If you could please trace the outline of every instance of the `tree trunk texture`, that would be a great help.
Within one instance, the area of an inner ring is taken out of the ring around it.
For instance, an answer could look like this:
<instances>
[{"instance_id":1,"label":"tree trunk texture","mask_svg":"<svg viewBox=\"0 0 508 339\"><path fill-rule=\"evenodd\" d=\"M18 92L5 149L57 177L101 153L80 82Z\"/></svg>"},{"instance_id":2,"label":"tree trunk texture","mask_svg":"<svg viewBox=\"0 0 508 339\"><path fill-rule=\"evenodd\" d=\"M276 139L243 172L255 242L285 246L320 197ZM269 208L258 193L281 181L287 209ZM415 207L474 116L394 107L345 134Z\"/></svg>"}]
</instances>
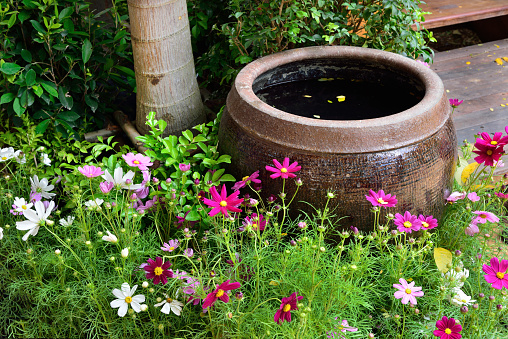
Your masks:
<instances>
[{"instance_id":1,"label":"tree trunk texture","mask_svg":"<svg viewBox=\"0 0 508 339\"><path fill-rule=\"evenodd\" d=\"M136 127L141 134L146 134L149 128L146 124L146 117L150 111L156 112L156 118L165 120L168 124L165 135L172 134L178 135L182 131L205 121L205 112L196 78L191 42L191 38L186 1L182 0L128 0L131 34L137 87L136 104Z\"/></svg>"}]
</instances>

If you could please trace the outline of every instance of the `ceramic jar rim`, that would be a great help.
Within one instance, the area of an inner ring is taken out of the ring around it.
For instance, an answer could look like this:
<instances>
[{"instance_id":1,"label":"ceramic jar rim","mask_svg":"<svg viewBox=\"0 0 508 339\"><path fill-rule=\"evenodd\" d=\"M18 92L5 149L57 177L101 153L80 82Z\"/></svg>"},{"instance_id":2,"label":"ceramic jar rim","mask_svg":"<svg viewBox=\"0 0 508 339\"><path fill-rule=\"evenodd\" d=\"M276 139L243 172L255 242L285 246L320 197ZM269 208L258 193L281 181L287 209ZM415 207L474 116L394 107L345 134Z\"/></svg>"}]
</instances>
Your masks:
<instances>
[{"instance_id":1,"label":"ceramic jar rim","mask_svg":"<svg viewBox=\"0 0 508 339\"><path fill-rule=\"evenodd\" d=\"M438 75L429 68L422 64L397 54L368 48L341 46L320 46L295 49L266 56L250 63L239 72L227 100L226 106L232 118L245 129L245 131L263 139L297 149L314 152L331 153L358 153L382 151L399 148L422 141L439 131L450 117L451 109L441 80ZM314 59L358 59L400 69L417 78L423 84L425 95L418 104L402 112L380 118L361 120L322 120L303 117L291 114L272 107L260 100L253 91L252 86L257 78L268 71L285 64Z\"/></svg>"}]
</instances>

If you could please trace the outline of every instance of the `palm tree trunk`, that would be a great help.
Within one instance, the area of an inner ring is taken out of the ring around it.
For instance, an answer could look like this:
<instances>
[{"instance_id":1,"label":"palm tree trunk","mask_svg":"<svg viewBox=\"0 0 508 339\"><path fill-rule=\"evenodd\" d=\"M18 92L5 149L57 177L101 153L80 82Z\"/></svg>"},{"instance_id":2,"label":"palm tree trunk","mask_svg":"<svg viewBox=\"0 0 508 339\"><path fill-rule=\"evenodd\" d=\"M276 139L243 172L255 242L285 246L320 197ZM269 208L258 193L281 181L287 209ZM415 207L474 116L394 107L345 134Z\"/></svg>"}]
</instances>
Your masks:
<instances>
[{"instance_id":1,"label":"palm tree trunk","mask_svg":"<svg viewBox=\"0 0 508 339\"><path fill-rule=\"evenodd\" d=\"M177 134L205 120L205 113L196 78L191 43L191 37L188 18L186 0L128 0L131 34L137 87L136 110L136 127L141 134L145 134L149 129L146 123L146 117L150 111L156 112L156 118L165 120L168 124L165 134Z\"/></svg>"}]
</instances>

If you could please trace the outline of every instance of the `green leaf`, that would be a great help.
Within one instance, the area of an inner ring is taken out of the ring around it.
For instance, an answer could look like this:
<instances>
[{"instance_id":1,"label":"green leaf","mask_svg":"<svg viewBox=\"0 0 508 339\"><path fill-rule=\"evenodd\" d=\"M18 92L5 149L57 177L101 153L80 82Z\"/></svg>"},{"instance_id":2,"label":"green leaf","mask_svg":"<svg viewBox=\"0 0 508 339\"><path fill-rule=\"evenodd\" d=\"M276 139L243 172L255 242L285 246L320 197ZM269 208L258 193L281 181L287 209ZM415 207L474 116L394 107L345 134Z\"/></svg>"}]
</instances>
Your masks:
<instances>
[{"instance_id":1,"label":"green leaf","mask_svg":"<svg viewBox=\"0 0 508 339\"><path fill-rule=\"evenodd\" d=\"M4 93L0 98L0 105L2 104L11 102L15 98L15 94L13 93Z\"/></svg>"},{"instance_id":2,"label":"green leaf","mask_svg":"<svg viewBox=\"0 0 508 339\"><path fill-rule=\"evenodd\" d=\"M10 28L15 24L17 16L17 12L16 12L14 13L13 13L9 19L7 24L8 28Z\"/></svg>"},{"instance_id":3,"label":"green leaf","mask_svg":"<svg viewBox=\"0 0 508 339\"><path fill-rule=\"evenodd\" d=\"M60 102L65 108L69 110L72 109L73 105L73 100L71 96L66 93L64 93L64 89L61 85L58 89L58 97L60 101Z\"/></svg>"},{"instance_id":4,"label":"green leaf","mask_svg":"<svg viewBox=\"0 0 508 339\"><path fill-rule=\"evenodd\" d=\"M182 132L182 135L186 137L184 138L187 138L187 140L192 141L193 137L193 135L191 131L190 130L186 130Z\"/></svg>"},{"instance_id":5,"label":"green leaf","mask_svg":"<svg viewBox=\"0 0 508 339\"><path fill-rule=\"evenodd\" d=\"M217 181L222 175L225 171L225 169L220 169L218 170L213 174L212 179L213 182Z\"/></svg>"},{"instance_id":6,"label":"green leaf","mask_svg":"<svg viewBox=\"0 0 508 339\"><path fill-rule=\"evenodd\" d=\"M21 11L18 16L19 21L22 23L28 18L30 17L30 12L26 11Z\"/></svg>"},{"instance_id":7,"label":"green leaf","mask_svg":"<svg viewBox=\"0 0 508 339\"><path fill-rule=\"evenodd\" d=\"M25 49L22 49L21 52L21 56L26 62L31 63L32 61L32 55L30 51Z\"/></svg>"},{"instance_id":8,"label":"green leaf","mask_svg":"<svg viewBox=\"0 0 508 339\"><path fill-rule=\"evenodd\" d=\"M89 95L86 95L85 98L85 103L91 108L92 112L95 112L97 110L98 106L98 101L94 99Z\"/></svg>"},{"instance_id":9,"label":"green leaf","mask_svg":"<svg viewBox=\"0 0 508 339\"><path fill-rule=\"evenodd\" d=\"M59 22L60 21L70 16L74 10L74 7L72 6L70 6L65 8L59 13L58 18Z\"/></svg>"},{"instance_id":10,"label":"green leaf","mask_svg":"<svg viewBox=\"0 0 508 339\"><path fill-rule=\"evenodd\" d=\"M225 174L220 178L220 182L235 182L236 180L232 175L228 174Z\"/></svg>"},{"instance_id":11,"label":"green leaf","mask_svg":"<svg viewBox=\"0 0 508 339\"><path fill-rule=\"evenodd\" d=\"M17 115L17 116L21 116L25 111L25 108L22 107L20 103L20 99L16 97L13 103L13 109Z\"/></svg>"},{"instance_id":12,"label":"green leaf","mask_svg":"<svg viewBox=\"0 0 508 339\"><path fill-rule=\"evenodd\" d=\"M43 94L43 90L42 87L38 86L32 86L32 88L35 94L39 97Z\"/></svg>"},{"instance_id":13,"label":"green leaf","mask_svg":"<svg viewBox=\"0 0 508 339\"><path fill-rule=\"evenodd\" d=\"M191 210L187 215L185 218L185 220L190 221L199 221L201 218L200 214L195 210Z\"/></svg>"},{"instance_id":14,"label":"green leaf","mask_svg":"<svg viewBox=\"0 0 508 339\"><path fill-rule=\"evenodd\" d=\"M45 119L47 120L44 120L40 123L37 126L35 130L37 134L43 134L46 130L51 120L49 119Z\"/></svg>"},{"instance_id":15,"label":"green leaf","mask_svg":"<svg viewBox=\"0 0 508 339\"><path fill-rule=\"evenodd\" d=\"M231 156L229 155L223 155L221 156L217 159L217 163L231 163Z\"/></svg>"},{"instance_id":16,"label":"green leaf","mask_svg":"<svg viewBox=\"0 0 508 339\"><path fill-rule=\"evenodd\" d=\"M135 76L135 74L133 70L129 68L122 66L118 66L116 65L113 67L126 75L130 76L134 78Z\"/></svg>"},{"instance_id":17,"label":"green leaf","mask_svg":"<svg viewBox=\"0 0 508 339\"><path fill-rule=\"evenodd\" d=\"M41 85L48 93L49 94L54 97L58 97L58 92L55 84L47 81L43 82L41 82Z\"/></svg>"},{"instance_id":18,"label":"green leaf","mask_svg":"<svg viewBox=\"0 0 508 339\"><path fill-rule=\"evenodd\" d=\"M12 75L17 73L21 68L22 67L14 63L7 63L7 62L1 65L3 66L0 67L0 71L8 75Z\"/></svg>"},{"instance_id":19,"label":"green leaf","mask_svg":"<svg viewBox=\"0 0 508 339\"><path fill-rule=\"evenodd\" d=\"M60 119L62 119L69 122L72 122L80 118L79 114L76 113L71 111L62 111L56 116Z\"/></svg>"},{"instance_id":20,"label":"green leaf","mask_svg":"<svg viewBox=\"0 0 508 339\"><path fill-rule=\"evenodd\" d=\"M26 85L29 87L33 86L35 84L36 76L36 72L32 69L30 69L27 73L25 78L26 80Z\"/></svg>"},{"instance_id":21,"label":"green leaf","mask_svg":"<svg viewBox=\"0 0 508 339\"><path fill-rule=\"evenodd\" d=\"M91 56L92 52L92 46L91 42L87 39L85 39L83 43L82 54L82 59L84 63L87 63L89 60Z\"/></svg>"},{"instance_id":22,"label":"green leaf","mask_svg":"<svg viewBox=\"0 0 508 339\"><path fill-rule=\"evenodd\" d=\"M30 20L30 21L32 25L39 33L44 34L46 33L46 31L38 21L34 20Z\"/></svg>"}]
</instances>

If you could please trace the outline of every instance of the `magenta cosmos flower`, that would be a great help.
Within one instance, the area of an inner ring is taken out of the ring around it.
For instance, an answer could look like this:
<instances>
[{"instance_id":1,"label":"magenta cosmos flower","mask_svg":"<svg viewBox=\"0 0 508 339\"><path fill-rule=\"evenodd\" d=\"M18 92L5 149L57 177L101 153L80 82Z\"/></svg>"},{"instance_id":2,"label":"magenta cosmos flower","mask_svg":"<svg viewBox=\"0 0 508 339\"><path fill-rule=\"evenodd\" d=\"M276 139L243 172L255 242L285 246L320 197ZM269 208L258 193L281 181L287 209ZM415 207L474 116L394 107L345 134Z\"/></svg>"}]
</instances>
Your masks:
<instances>
[{"instance_id":1,"label":"magenta cosmos flower","mask_svg":"<svg viewBox=\"0 0 508 339\"><path fill-rule=\"evenodd\" d=\"M207 205L214 208L209 212L209 216L214 216L220 212L225 216L228 217L228 211L235 212L241 212L241 209L236 207L241 204L243 200L242 198L238 199L239 191L233 192L228 198L225 184L224 186L223 184L220 196L218 193L215 186L210 187L210 192L212 196L212 200L206 198L202 201Z\"/></svg>"},{"instance_id":2,"label":"magenta cosmos flower","mask_svg":"<svg viewBox=\"0 0 508 339\"><path fill-rule=\"evenodd\" d=\"M250 183L251 182L258 184L262 183L260 179L256 179L259 177L259 170L249 176L242 178L242 180L238 182L236 182L232 189L236 191L237 190L244 187Z\"/></svg>"},{"instance_id":3,"label":"magenta cosmos flower","mask_svg":"<svg viewBox=\"0 0 508 339\"><path fill-rule=\"evenodd\" d=\"M411 215L407 210L404 215L404 216L398 213L395 214L394 224L396 225L398 230L401 232L412 233L413 231L417 231L420 230L422 224L421 220L416 217L415 215Z\"/></svg>"},{"instance_id":4,"label":"magenta cosmos flower","mask_svg":"<svg viewBox=\"0 0 508 339\"><path fill-rule=\"evenodd\" d=\"M503 146L507 144L508 144L508 136L502 137L503 132L496 132L492 138L491 137L488 133L484 132L480 133L481 138L476 138L476 144L481 144L488 147L494 148Z\"/></svg>"},{"instance_id":5,"label":"magenta cosmos flower","mask_svg":"<svg viewBox=\"0 0 508 339\"><path fill-rule=\"evenodd\" d=\"M208 294L203 303L202 307L204 311L209 307L213 306L214 303L219 299L226 303L229 302L229 295L225 292L232 290L240 288L241 284L237 282L230 283L230 278L228 280L219 285L214 291Z\"/></svg>"},{"instance_id":6,"label":"magenta cosmos flower","mask_svg":"<svg viewBox=\"0 0 508 339\"><path fill-rule=\"evenodd\" d=\"M430 215L425 216L423 215L419 215L418 219L421 221L421 229L424 230L429 230L437 227L439 225L438 224L437 220Z\"/></svg>"},{"instance_id":7,"label":"magenta cosmos flower","mask_svg":"<svg viewBox=\"0 0 508 339\"><path fill-rule=\"evenodd\" d=\"M246 217L244 221L243 222L243 227L244 229L249 226L252 228L252 231L257 232L258 228L261 232L265 229L267 222L264 218L263 215L257 215L257 213L253 213L250 217Z\"/></svg>"},{"instance_id":8,"label":"magenta cosmos flower","mask_svg":"<svg viewBox=\"0 0 508 339\"><path fill-rule=\"evenodd\" d=\"M153 279L153 283L157 285L161 280L163 285L167 283L167 278L173 278L173 272L167 269L172 265L168 262L164 263L161 257L156 257L156 261L150 258L147 260L148 262L143 268L146 272L146 279Z\"/></svg>"},{"instance_id":9,"label":"magenta cosmos flower","mask_svg":"<svg viewBox=\"0 0 508 339\"><path fill-rule=\"evenodd\" d=\"M415 287L415 282L413 281L408 284L406 280L402 278L399 279L400 284L393 284L393 287L399 289L394 294L395 299L403 299L400 301L404 304L407 304L409 302L414 305L418 304L417 303L416 297L420 297L424 295L424 292L422 291L422 287Z\"/></svg>"},{"instance_id":10,"label":"magenta cosmos flower","mask_svg":"<svg viewBox=\"0 0 508 339\"><path fill-rule=\"evenodd\" d=\"M97 177L103 174L105 174L104 173L100 167L93 166L89 165L86 165L82 167L78 167L78 171L85 176L89 178Z\"/></svg>"},{"instance_id":11,"label":"magenta cosmos flower","mask_svg":"<svg viewBox=\"0 0 508 339\"><path fill-rule=\"evenodd\" d=\"M499 160L503 153L503 147L491 148L493 147L486 146L477 142L474 146L479 149L472 152L479 155L473 159L480 164L484 163L485 166L493 166L495 161L499 161Z\"/></svg>"},{"instance_id":12,"label":"magenta cosmos flower","mask_svg":"<svg viewBox=\"0 0 508 339\"><path fill-rule=\"evenodd\" d=\"M480 223L483 224L489 221L494 223L499 222L499 218L492 213L491 212L483 211L474 211L476 212L472 212L478 216L471 222L476 224Z\"/></svg>"},{"instance_id":13,"label":"magenta cosmos flower","mask_svg":"<svg viewBox=\"0 0 508 339\"><path fill-rule=\"evenodd\" d=\"M463 100L455 99L449 99L449 101L450 105L454 108L458 107L459 105L463 103Z\"/></svg>"},{"instance_id":14,"label":"magenta cosmos flower","mask_svg":"<svg viewBox=\"0 0 508 339\"><path fill-rule=\"evenodd\" d=\"M189 164L180 163L179 165L179 169L183 172L189 171L191 167L191 165Z\"/></svg>"},{"instance_id":15,"label":"magenta cosmos flower","mask_svg":"<svg viewBox=\"0 0 508 339\"><path fill-rule=\"evenodd\" d=\"M508 199L508 194L506 194L498 192L493 193L500 198L503 199Z\"/></svg>"},{"instance_id":16,"label":"magenta cosmos flower","mask_svg":"<svg viewBox=\"0 0 508 339\"><path fill-rule=\"evenodd\" d=\"M292 173L299 171L301 169L301 165L299 167L297 162L293 162L292 164L288 163L290 162L289 158L285 158L282 165L275 159L273 159L273 162L276 167L276 168L267 165L266 167L265 167L267 171L275 172L269 176L273 179L280 177L284 179L290 178L294 178L297 176L296 175Z\"/></svg>"},{"instance_id":17,"label":"magenta cosmos flower","mask_svg":"<svg viewBox=\"0 0 508 339\"><path fill-rule=\"evenodd\" d=\"M383 190L381 190L377 193L372 190L369 190L369 195L365 195L366 199L371 202L372 206L378 206L387 208L388 207L394 207L397 203L398 202L395 195L393 197L389 194L385 194Z\"/></svg>"},{"instance_id":18,"label":"magenta cosmos flower","mask_svg":"<svg viewBox=\"0 0 508 339\"><path fill-rule=\"evenodd\" d=\"M134 167L138 167L141 171L147 170L149 165L150 166L154 164L151 161L150 157L144 155L139 153L134 155L133 153L129 153L125 155L122 155L123 158L129 166Z\"/></svg>"},{"instance_id":19,"label":"magenta cosmos flower","mask_svg":"<svg viewBox=\"0 0 508 339\"><path fill-rule=\"evenodd\" d=\"M303 296L297 296L296 292L295 291L292 295L286 298L282 298L281 303L279 310L275 313L274 320L277 324L279 324L285 321L290 322L291 322L291 310L298 310L297 303L299 300L303 299Z\"/></svg>"},{"instance_id":20,"label":"magenta cosmos flower","mask_svg":"<svg viewBox=\"0 0 508 339\"><path fill-rule=\"evenodd\" d=\"M508 268L508 260L501 260L501 263L497 257L493 257L490 261L491 267L483 263L482 269L486 275L484 275L485 279L488 283L492 284L492 288L496 289L501 290L503 286L508 289L508 277L506 277L506 271Z\"/></svg>"},{"instance_id":21,"label":"magenta cosmos flower","mask_svg":"<svg viewBox=\"0 0 508 339\"><path fill-rule=\"evenodd\" d=\"M455 318L448 318L444 315L443 318L437 321L436 324L437 330L433 331L434 336L438 337L442 339L458 339L462 338L462 334L458 333L462 331L462 327L460 324L456 324Z\"/></svg>"}]
</instances>

